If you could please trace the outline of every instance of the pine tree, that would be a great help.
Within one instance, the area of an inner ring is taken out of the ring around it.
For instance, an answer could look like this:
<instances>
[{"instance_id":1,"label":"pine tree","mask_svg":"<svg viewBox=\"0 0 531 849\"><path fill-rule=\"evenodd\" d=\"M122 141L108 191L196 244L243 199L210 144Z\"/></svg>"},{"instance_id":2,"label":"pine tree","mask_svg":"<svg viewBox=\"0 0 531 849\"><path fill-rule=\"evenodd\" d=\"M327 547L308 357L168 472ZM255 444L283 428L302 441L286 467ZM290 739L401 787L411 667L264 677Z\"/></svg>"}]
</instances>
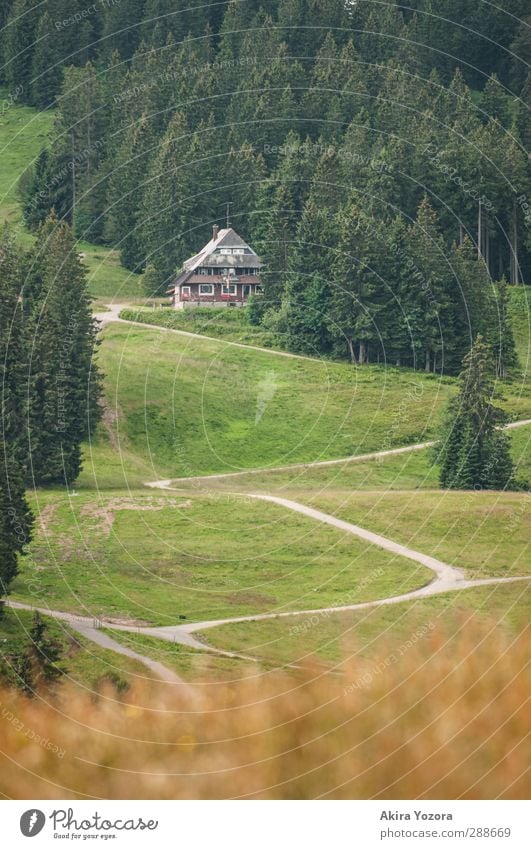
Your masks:
<instances>
[{"instance_id":1,"label":"pine tree","mask_svg":"<svg viewBox=\"0 0 531 849\"><path fill-rule=\"evenodd\" d=\"M144 8L144 0L129 0L122 2L115 0L109 0L102 8L104 16L103 38L102 45L106 55L110 55L113 51L117 51L123 59L130 59L137 48L141 37L141 26Z\"/></svg>"},{"instance_id":2,"label":"pine tree","mask_svg":"<svg viewBox=\"0 0 531 849\"><path fill-rule=\"evenodd\" d=\"M29 697L33 697L43 686L48 687L57 682L65 672L60 663L63 653L63 646L59 640L49 635L49 628L39 613L35 611L31 628L29 632L29 644L20 651L8 655L5 670L1 670L3 674Z\"/></svg>"},{"instance_id":3,"label":"pine tree","mask_svg":"<svg viewBox=\"0 0 531 849\"><path fill-rule=\"evenodd\" d=\"M60 661L63 654L63 649L60 641L53 637L49 636L49 629L39 612L34 612L32 626L29 632L30 643L27 649L27 654L33 668L32 690L37 689L42 683L50 684L58 680L64 673L60 665Z\"/></svg>"},{"instance_id":4,"label":"pine tree","mask_svg":"<svg viewBox=\"0 0 531 849\"><path fill-rule=\"evenodd\" d=\"M436 449L436 461L440 467L440 486L452 489L507 489L514 485L514 470L510 452L510 441L507 433L500 428L506 420L505 412L493 405L492 400L496 397L494 387L494 367L491 353L482 336L478 336L473 346L463 360L463 369L459 377L460 386L458 395L449 402L440 441Z\"/></svg>"},{"instance_id":5,"label":"pine tree","mask_svg":"<svg viewBox=\"0 0 531 849\"><path fill-rule=\"evenodd\" d=\"M27 460L27 448L24 433L26 403L25 382L25 374L27 355L24 335L23 306L21 296L23 278L21 253L15 246L12 234L5 226L0 236L0 378L1 424L0 440L9 446L10 453L23 469Z\"/></svg>"},{"instance_id":6,"label":"pine tree","mask_svg":"<svg viewBox=\"0 0 531 849\"><path fill-rule=\"evenodd\" d=\"M25 497L25 489L23 476L20 464L13 455L12 445L4 441L0 441L0 596L5 595L9 592L10 583L17 574L17 564L18 556L24 553L32 535L33 517ZM0 605L0 616L2 608Z\"/></svg>"},{"instance_id":7,"label":"pine tree","mask_svg":"<svg viewBox=\"0 0 531 849\"><path fill-rule=\"evenodd\" d=\"M5 73L7 85L10 92L19 92L19 102L26 103L31 103L31 91L32 63L35 46L35 36L39 19L34 13L34 5L33 0L14 0L3 40L3 51L5 66Z\"/></svg>"},{"instance_id":8,"label":"pine tree","mask_svg":"<svg viewBox=\"0 0 531 849\"><path fill-rule=\"evenodd\" d=\"M78 254L71 229L65 222L48 222L41 233L34 254L34 261L42 265L42 292L36 297L32 328L33 340L30 363L28 416L30 451L30 479L37 484L56 482L70 485L76 480L82 465L81 445L89 437L100 415L98 400L100 392L99 373L93 359L96 347L96 330L90 307L85 271Z\"/></svg>"},{"instance_id":9,"label":"pine tree","mask_svg":"<svg viewBox=\"0 0 531 849\"><path fill-rule=\"evenodd\" d=\"M311 200L305 206L290 257L282 306L282 328L286 334L284 342L292 350L318 355L329 351L331 347L331 337L327 322L327 317L331 295L330 278L331 253L327 248L327 242L331 235L332 228L330 218L326 211L320 211Z\"/></svg>"},{"instance_id":10,"label":"pine tree","mask_svg":"<svg viewBox=\"0 0 531 849\"><path fill-rule=\"evenodd\" d=\"M165 290L175 272L192 252L191 248L190 227L193 213L194 201L193 197L194 191L200 190L200 186L192 187L188 168L191 141L186 121L182 113L177 113L172 119L153 162L146 186L143 203L144 211L144 219L142 223L142 243L146 261L155 267L161 281L161 291Z\"/></svg>"},{"instance_id":11,"label":"pine tree","mask_svg":"<svg viewBox=\"0 0 531 849\"><path fill-rule=\"evenodd\" d=\"M386 278L385 255L385 237L382 227L374 220L362 213L355 202L350 202L341 210L339 218L339 236L335 258L332 267L333 282L330 302L329 321L330 332L335 337L337 352L344 353L346 348L350 361L361 365L378 358L389 337L390 312L393 299L393 292Z\"/></svg>"},{"instance_id":12,"label":"pine tree","mask_svg":"<svg viewBox=\"0 0 531 849\"><path fill-rule=\"evenodd\" d=\"M105 231L106 239L119 249L122 265L129 270L138 271L144 263L144 252L141 237L144 185L144 181L139 178L139 174L148 174L155 147L155 139L152 126L147 116L143 115L138 122L131 125L120 149L114 159L112 173L110 177L107 198L107 211Z\"/></svg>"},{"instance_id":13,"label":"pine tree","mask_svg":"<svg viewBox=\"0 0 531 849\"><path fill-rule=\"evenodd\" d=\"M59 39L49 12L45 10L39 19L36 36L36 43L34 48L32 64L32 77L31 100L34 105L41 109L47 108L53 105L61 89L63 74L62 60L64 56L64 43Z\"/></svg>"},{"instance_id":14,"label":"pine tree","mask_svg":"<svg viewBox=\"0 0 531 849\"><path fill-rule=\"evenodd\" d=\"M447 353L452 352L455 342L452 333L452 323L448 320L451 313L451 305L448 292L452 273L447 254L447 250L439 229L437 215L425 196L419 207L415 224L410 228L407 241L407 251L410 261L409 279L406 284L409 290L405 300L405 306L420 304L423 317L418 346L423 355L423 362L416 363L417 368L424 366L426 371L444 369Z\"/></svg>"},{"instance_id":15,"label":"pine tree","mask_svg":"<svg viewBox=\"0 0 531 849\"><path fill-rule=\"evenodd\" d=\"M500 379L506 379L510 370L518 367L518 359L509 311L509 297L507 281L503 278L496 284L495 307L495 319L491 330L490 337L496 364L496 376Z\"/></svg>"}]
</instances>

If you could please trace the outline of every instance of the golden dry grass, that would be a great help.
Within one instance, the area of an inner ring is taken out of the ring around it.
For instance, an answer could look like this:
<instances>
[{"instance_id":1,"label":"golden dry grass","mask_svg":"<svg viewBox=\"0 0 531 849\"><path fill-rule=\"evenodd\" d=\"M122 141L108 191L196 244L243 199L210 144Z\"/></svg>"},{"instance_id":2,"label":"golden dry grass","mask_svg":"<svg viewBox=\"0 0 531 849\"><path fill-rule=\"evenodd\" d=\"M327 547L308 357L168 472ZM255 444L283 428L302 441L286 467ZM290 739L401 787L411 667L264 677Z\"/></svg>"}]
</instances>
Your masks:
<instances>
[{"instance_id":1,"label":"golden dry grass","mask_svg":"<svg viewBox=\"0 0 531 849\"><path fill-rule=\"evenodd\" d=\"M96 695L62 686L54 699L44 696L31 700L5 690L0 693L0 792L9 798L273 798L277 799L352 798L410 799L423 798L526 798L527 739L529 725L526 633L512 635L497 627L472 626L463 619L452 632L427 628L420 638L392 645L369 665L360 666L349 661L334 669L316 665L300 671L264 673L250 666L244 679L198 687L146 684L118 697L111 690ZM39 743L29 741L32 733L46 738ZM64 750L64 756L52 750L51 745Z\"/></svg>"}]
</instances>

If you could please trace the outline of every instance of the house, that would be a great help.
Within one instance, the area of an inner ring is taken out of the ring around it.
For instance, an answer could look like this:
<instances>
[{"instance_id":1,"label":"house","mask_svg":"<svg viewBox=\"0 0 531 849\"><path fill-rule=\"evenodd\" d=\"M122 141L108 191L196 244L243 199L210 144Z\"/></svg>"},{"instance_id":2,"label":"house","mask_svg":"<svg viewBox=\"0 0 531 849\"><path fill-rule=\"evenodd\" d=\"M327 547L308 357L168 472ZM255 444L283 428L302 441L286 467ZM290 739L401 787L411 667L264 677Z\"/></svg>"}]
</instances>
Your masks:
<instances>
[{"instance_id":1,"label":"house","mask_svg":"<svg viewBox=\"0 0 531 849\"><path fill-rule=\"evenodd\" d=\"M181 309L188 306L206 305L215 306L241 306L245 304L250 295L262 291L260 277L261 262L258 256L240 236L230 227L220 230L216 224L213 228L212 238L202 250L184 263L181 271L170 287L174 309Z\"/></svg>"}]
</instances>

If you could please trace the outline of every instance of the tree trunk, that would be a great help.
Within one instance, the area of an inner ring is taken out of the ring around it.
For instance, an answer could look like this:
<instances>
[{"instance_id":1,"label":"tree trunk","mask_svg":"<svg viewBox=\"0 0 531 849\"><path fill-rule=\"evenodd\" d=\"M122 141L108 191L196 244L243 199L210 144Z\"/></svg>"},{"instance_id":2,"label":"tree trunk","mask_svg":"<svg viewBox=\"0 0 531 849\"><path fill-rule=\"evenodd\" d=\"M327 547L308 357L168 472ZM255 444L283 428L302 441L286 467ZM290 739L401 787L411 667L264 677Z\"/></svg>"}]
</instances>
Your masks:
<instances>
[{"instance_id":1,"label":"tree trunk","mask_svg":"<svg viewBox=\"0 0 531 849\"><path fill-rule=\"evenodd\" d=\"M359 346L359 364L364 364L366 361L366 348L365 343L364 341L360 341Z\"/></svg>"},{"instance_id":2,"label":"tree trunk","mask_svg":"<svg viewBox=\"0 0 531 849\"><path fill-rule=\"evenodd\" d=\"M350 353L351 361L352 364L356 364L356 359L353 342L351 338L347 336L347 342L349 349Z\"/></svg>"},{"instance_id":3,"label":"tree trunk","mask_svg":"<svg viewBox=\"0 0 531 849\"><path fill-rule=\"evenodd\" d=\"M478 204L478 213L477 236L477 249L478 259L482 259L482 205L480 201Z\"/></svg>"},{"instance_id":4,"label":"tree trunk","mask_svg":"<svg viewBox=\"0 0 531 849\"><path fill-rule=\"evenodd\" d=\"M514 270L514 281L515 285L518 285L520 281L518 254L518 228L517 211L516 198L513 205L513 248Z\"/></svg>"},{"instance_id":5,"label":"tree trunk","mask_svg":"<svg viewBox=\"0 0 531 849\"><path fill-rule=\"evenodd\" d=\"M426 372L430 372L430 351L428 350L426 350L426 354L425 369Z\"/></svg>"},{"instance_id":6,"label":"tree trunk","mask_svg":"<svg viewBox=\"0 0 531 849\"><path fill-rule=\"evenodd\" d=\"M487 219L485 229L485 260L488 276L492 279L491 275L490 260L490 235L488 225L488 221Z\"/></svg>"}]
</instances>

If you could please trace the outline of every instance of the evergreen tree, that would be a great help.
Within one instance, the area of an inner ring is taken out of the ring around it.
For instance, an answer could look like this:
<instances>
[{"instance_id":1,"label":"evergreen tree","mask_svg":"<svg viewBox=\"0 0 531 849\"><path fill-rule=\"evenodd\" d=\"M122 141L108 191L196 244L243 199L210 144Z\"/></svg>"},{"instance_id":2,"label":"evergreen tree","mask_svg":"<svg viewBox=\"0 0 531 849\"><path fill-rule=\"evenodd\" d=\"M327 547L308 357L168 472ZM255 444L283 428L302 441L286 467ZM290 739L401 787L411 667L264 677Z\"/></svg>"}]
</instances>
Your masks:
<instances>
[{"instance_id":1,"label":"evergreen tree","mask_svg":"<svg viewBox=\"0 0 531 849\"><path fill-rule=\"evenodd\" d=\"M329 321L330 332L336 338L336 351L343 353L346 347L350 361L361 365L379 358L389 336L389 318L393 300L393 292L386 278L385 255L385 236L382 227L374 220L362 213L355 202L350 202L341 211L339 221L339 237L336 254L332 267L333 282L330 302Z\"/></svg>"},{"instance_id":2,"label":"evergreen tree","mask_svg":"<svg viewBox=\"0 0 531 849\"><path fill-rule=\"evenodd\" d=\"M32 535L33 517L25 497L25 488L21 466L14 456L12 447L9 443L0 441L0 596L8 594L10 584L17 573L17 564L18 556L24 553ZM2 608L0 604L0 616Z\"/></svg>"},{"instance_id":3,"label":"evergreen tree","mask_svg":"<svg viewBox=\"0 0 531 849\"><path fill-rule=\"evenodd\" d=\"M331 295L330 284L330 273L331 257L327 247L327 241L330 237L331 221L326 211L320 211L310 199L306 205L298 228L295 243L291 252L281 313L282 329L286 335L284 340L290 349L315 355L329 351L331 347L331 337L327 322L327 317Z\"/></svg>"},{"instance_id":4,"label":"evergreen tree","mask_svg":"<svg viewBox=\"0 0 531 849\"><path fill-rule=\"evenodd\" d=\"M35 36L39 19L34 13L34 5L33 0L14 0L3 40L3 50L5 65L5 75L8 88L11 92L19 91L19 101L25 103L31 103L31 86L33 53L35 48Z\"/></svg>"},{"instance_id":5,"label":"evergreen tree","mask_svg":"<svg viewBox=\"0 0 531 849\"><path fill-rule=\"evenodd\" d=\"M34 696L43 686L48 687L57 682L65 672L60 663L63 653L63 646L59 640L49 635L49 628L45 623L39 612L34 612L32 626L29 632L29 643L23 650L8 655L3 674L29 697Z\"/></svg>"},{"instance_id":6,"label":"evergreen tree","mask_svg":"<svg viewBox=\"0 0 531 849\"><path fill-rule=\"evenodd\" d=\"M104 16L103 39L102 44L106 54L110 55L113 51L117 51L123 59L131 59L141 40L141 27L144 9L144 0L127 0L127 2L116 2L109 1L102 9Z\"/></svg>"},{"instance_id":7,"label":"evergreen tree","mask_svg":"<svg viewBox=\"0 0 531 849\"><path fill-rule=\"evenodd\" d=\"M437 215L425 196L419 207L415 224L410 228L407 241L407 252L411 262L409 276L407 283L408 291L405 301L405 305L419 305L422 312L422 324L417 342L421 361L415 364L418 368L423 365L426 371L444 369L447 356L451 353L455 345L451 317L451 303L449 295L452 273L445 244L439 229Z\"/></svg>"},{"instance_id":8,"label":"evergreen tree","mask_svg":"<svg viewBox=\"0 0 531 849\"><path fill-rule=\"evenodd\" d=\"M177 113L172 119L153 162L146 186L143 203L144 215L142 226L142 243L146 261L154 266L161 282L161 292L165 291L172 277L185 259L193 252L192 245L196 244L197 238L190 239L190 225L193 213L195 191L200 191L200 186L192 187L188 167L191 141L186 121L182 113Z\"/></svg>"},{"instance_id":9,"label":"evergreen tree","mask_svg":"<svg viewBox=\"0 0 531 849\"><path fill-rule=\"evenodd\" d=\"M27 460L27 448L24 433L26 398L24 385L26 362L25 328L23 320L22 287L22 256L15 246L10 230L6 226L0 236L0 379L1 425L0 440L9 447L9 452L23 469Z\"/></svg>"},{"instance_id":10,"label":"evergreen tree","mask_svg":"<svg viewBox=\"0 0 531 849\"><path fill-rule=\"evenodd\" d=\"M29 408L30 478L36 484L56 482L71 485L77 478L82 465L81 444L91 433L100 416L98 401L100 390L99 374L93 359L96 346L96 330L91 311L85 271L78 254L71 229L65 222L48 222L41 233L34 252L34 262L42 264L42 292L36 297L33 321L29 384Z\"/></svg>"},{"instance_id":11,"label":"evergreen tree","mask_svg":"<svg viewBox=\"0 0 531 849\"><path fill-rule=\"evenodd\" d=\"M137 123L131 125L120 149L114 159L114 167L110 177L107 198L106 239L119 248L122 265L131 270L137 271L142 267L144 260L144 253L141 236L144 184L138 174L148 174L155 147L155 141L152 125L144 114Z\"/></svg>"},{"instance_id":12,"label":"evergreen tree","mask_svg":"<svg viewBox=\"0 0 531 849\"><path fill-rule=\"evenodd\" d=\"M509 311L509 297L507 281L503 278L496 284L495 309L495 318L490 334L496 367L496 376L500 379L507 378L509 371L518 366L518 359L514 337L512 329Z\"/></svg>"},{"instance_id":13,"label":"evergreen tree","mask_svg":"<svg viewBox=\"0 0 531 849\"><path fill-rule=\"evenodd\" d=\"M49 12L45 10L39 19L36 36L36 43L34 48L32 64L32 77L31 102L41 110L53 105L61 89L63 74L62 60L64 56L64 43L59 39Z\"/></svg>"},{"instance_id":14,"label":"evergreen tree","mask_svg":"<svg viewBox=\"0 0 531 849\"><path fill-rule=\"evenodd\" d=\"M436 460L440 467L440 483L442 487L453 489L505 489L513 486L514 470L510 452L510 441L507 433L500 428L507 419L502 410L493 405L492 401L495 397L492 355L482 336L478 336L470 351L464 358L462 371L459 377L460 387L457 396L450 401L441 438L436 450Z\"/></svg>"}]
</instances>

